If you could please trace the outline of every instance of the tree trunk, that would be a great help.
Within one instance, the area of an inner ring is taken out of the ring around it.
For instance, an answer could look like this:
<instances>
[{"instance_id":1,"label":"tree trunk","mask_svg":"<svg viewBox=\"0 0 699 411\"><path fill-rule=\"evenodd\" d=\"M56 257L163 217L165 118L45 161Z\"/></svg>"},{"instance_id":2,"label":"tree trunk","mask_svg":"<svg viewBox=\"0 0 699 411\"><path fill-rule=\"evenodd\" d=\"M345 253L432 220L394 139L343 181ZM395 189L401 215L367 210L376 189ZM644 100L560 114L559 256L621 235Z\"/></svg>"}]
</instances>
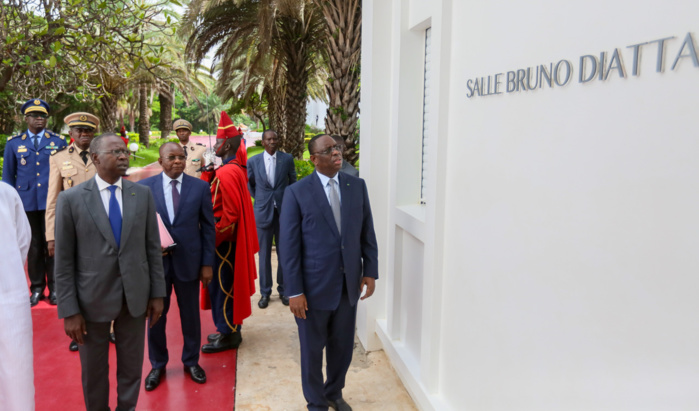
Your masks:
<instances>
[{"instance_id":1,"label":"tree trunk","mask_svg":"<svg viewBox=\"0 0 699 411\"><path fill-rule=\"evenodd\" d=\"M149 147L149 139L150 125L148 113L148 86L146 82L139 84L139 142L145 146L145 147Z\"/></svg>"},{"instance_id":2,"label":"tree trunk","mask_svg":"<svg viewBox=\"0 0 699 411\"><path fill-rule=\"evenodd\" d=\"M111 132L115 131L116 123L116 118L117 104L119 97L114 94L109 94L111 95L106 95L100 100L101 104L100 111L100 132Z\"/></svg>"},{"instance_id":3,"label":"tree trunk","mask_svg":"<svg viewBox=\"0 0 699 411\"><path fill-rule=\"evenodd\" d=\"M160 120L159 127L161 131L161 138L168 139L172 125L172 118L173 96L172 89L169 84L163 84L158 96L160 104Z\"/></svg>"},{"instance_id":4,"label":"tree trunk","mask_svg":"<svg viewBox=\"0 0 699 411\"><path fill-rule=\"evenodd\" d=\"M131 108L128 109L129 127L129 131L130 133L134 133L135 131L135 111Z\"/></svg>"},{"instance_id":5,"label":"tree trunk","mask_svg":"<svg viewBox=\"0 0 699 411\"><path fill-rule=\"evenodd\" d=\"M341 136L345 140L346 149L343 155L346 161L352 164L356 163L358 156L356 152L357 138L356 132L359 109L360 86L361 14L361 0L324 0L321 4L326 23L327 39L326 52L329 65L330 77L326 85L326 89L329 99L329 107L326 114L325 125L326 134Z\"/></svg>"}]
</instances>

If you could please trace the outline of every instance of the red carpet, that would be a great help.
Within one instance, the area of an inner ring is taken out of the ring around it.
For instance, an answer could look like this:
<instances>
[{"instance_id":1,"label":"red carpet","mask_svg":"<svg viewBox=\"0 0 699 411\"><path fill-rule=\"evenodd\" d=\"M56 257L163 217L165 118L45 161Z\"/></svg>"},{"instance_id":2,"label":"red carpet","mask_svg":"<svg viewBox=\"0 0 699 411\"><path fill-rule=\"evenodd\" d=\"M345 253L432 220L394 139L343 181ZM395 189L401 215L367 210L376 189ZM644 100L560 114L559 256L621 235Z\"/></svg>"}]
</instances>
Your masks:
<instances>
[{"instance_id":1,"label":"red carpet","mask_svg":"<svg viewBox=\"0 0 699 411\"><path fill-rule=\"evenodd\" d=\"M201 385L194 382L184 373L181 361L182 339L178 308L174 297L168 315L167 333L170 360L164 379L155 391L145 392L142 381L138 405L138 411L219 410L234 410L236 378L236 350L215 354L201 354L199 363L207 373L207 383ZM63 322L57 318L56 308L47 304L44 299L32 311L34 338L34 354L36 410L85 410L82 393L80 363L78 353L68 351L69 340L63 330ZM116 407L116 359L115 350L112 344L110 351L110 406L112 410ZM216 331L209 311L203 311L201 315L202 321L202 339L206 340L206 335ZM146 344L143 371L143 380L151 368L149 363Z\"/></svg>"}]
</instances>

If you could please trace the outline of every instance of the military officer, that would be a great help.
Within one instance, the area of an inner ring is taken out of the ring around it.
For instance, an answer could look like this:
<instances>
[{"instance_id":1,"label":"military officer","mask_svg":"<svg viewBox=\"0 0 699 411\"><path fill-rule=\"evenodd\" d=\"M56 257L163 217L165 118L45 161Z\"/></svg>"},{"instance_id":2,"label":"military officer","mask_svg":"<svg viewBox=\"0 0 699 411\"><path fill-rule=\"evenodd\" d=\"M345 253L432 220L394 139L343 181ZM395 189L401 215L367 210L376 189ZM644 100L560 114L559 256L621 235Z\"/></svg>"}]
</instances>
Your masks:
<instances>
[{"instance_id":1,"label":"military officer","mask_svg":"<svg viewBox=\"0 0 699 411\"><path fill-rule=\"evenodd\" d=\"M201 174L200 168L205 165L204 154L206 151L206 146L199 143L194 143L189 140L191 134L192 126L187 120L179 119L173 123L173 128L175 131L185 154L186 161L185 174L192 176L199 179Z\"/></svg>"},{"instance_id":2,"label":"military officer","mask_svg":"<svg viewBox=\"0 0 699 411\"><path fill-rule=\"evenodd\" d=\"M69 134L72 140L71 144L56 151L49 159L50 169L46 209L46 237L49 255L53 257L54 251L55 208L58 196L62 190L66 190L92 178L97 173L89 154L89 146L99 126L99 119L90 113L76 112L65 117L64 122L69 128Z\"/></svg>"},{"instance_id":3,"label":"military officer","mask_svg":"<svg viewBox=\"0 0 699 411\"><path fill-rule=\"evenodd\" d=\"M50 305L56 303L53 274L53 257L49 257L45 235L45 215L49 175L49 158L52 153L66 146L65 138L45 128L50 108L48 103L40 99L31 99L21 106L28 127L26 131L8 138L4 154L3 181L13 186L18 191L31 226L32 238L28 255L28 274L30 281L30 305L35 306L44 296L44 290L48 285Z\"/></svg>"}]
</instances>

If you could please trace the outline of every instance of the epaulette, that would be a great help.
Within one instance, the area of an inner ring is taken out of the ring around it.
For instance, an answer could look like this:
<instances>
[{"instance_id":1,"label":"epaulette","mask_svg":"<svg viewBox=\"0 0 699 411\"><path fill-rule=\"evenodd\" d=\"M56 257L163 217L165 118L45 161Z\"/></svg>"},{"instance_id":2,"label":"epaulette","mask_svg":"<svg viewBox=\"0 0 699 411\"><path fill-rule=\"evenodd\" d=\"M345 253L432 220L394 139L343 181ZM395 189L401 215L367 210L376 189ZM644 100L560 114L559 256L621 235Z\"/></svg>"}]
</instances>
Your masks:
<instances>
[{"instance_id":1,"label":"epaulette","mask_svg":"<svg viewBox=\"0 0 699 411\"><path fill-rule=\"evenodd\" d=\"M68 146L64 146L60 148L52 151L51 154L52 156L61 151L66 149L67 147Z\"/></svg>"},{"instance_id":2,"label":"epaulette","mask_svg":"<svg viewBox=\"0 0 699 411\"><path fill-rule=\"evenodd\" d=\"M14 138L19 137L20 137L20 134L16 134L18 135L11 136L7 138L7 140L8 142Z\"/></svg>"}]
</instances>

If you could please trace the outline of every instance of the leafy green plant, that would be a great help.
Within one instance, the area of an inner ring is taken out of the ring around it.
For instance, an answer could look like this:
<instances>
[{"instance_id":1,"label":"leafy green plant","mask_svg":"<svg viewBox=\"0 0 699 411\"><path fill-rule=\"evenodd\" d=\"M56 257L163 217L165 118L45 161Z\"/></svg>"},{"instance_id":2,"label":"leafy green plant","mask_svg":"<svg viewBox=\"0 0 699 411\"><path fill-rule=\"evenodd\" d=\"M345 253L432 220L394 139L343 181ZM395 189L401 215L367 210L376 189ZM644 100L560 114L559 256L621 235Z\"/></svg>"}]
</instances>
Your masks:
<instances>
[{"instance_id":1,"label":"leafy green plant","mask_svg":"<svg viewBox=\"0 0 699 411\"><path fill-rule=\"evenodd\" d=\"M297 181L311 174L315 169L314 165L311 161L303 160L296 160L295 158L294 162L296 170L297 176Z\"/></svg>"}]
</instances>

